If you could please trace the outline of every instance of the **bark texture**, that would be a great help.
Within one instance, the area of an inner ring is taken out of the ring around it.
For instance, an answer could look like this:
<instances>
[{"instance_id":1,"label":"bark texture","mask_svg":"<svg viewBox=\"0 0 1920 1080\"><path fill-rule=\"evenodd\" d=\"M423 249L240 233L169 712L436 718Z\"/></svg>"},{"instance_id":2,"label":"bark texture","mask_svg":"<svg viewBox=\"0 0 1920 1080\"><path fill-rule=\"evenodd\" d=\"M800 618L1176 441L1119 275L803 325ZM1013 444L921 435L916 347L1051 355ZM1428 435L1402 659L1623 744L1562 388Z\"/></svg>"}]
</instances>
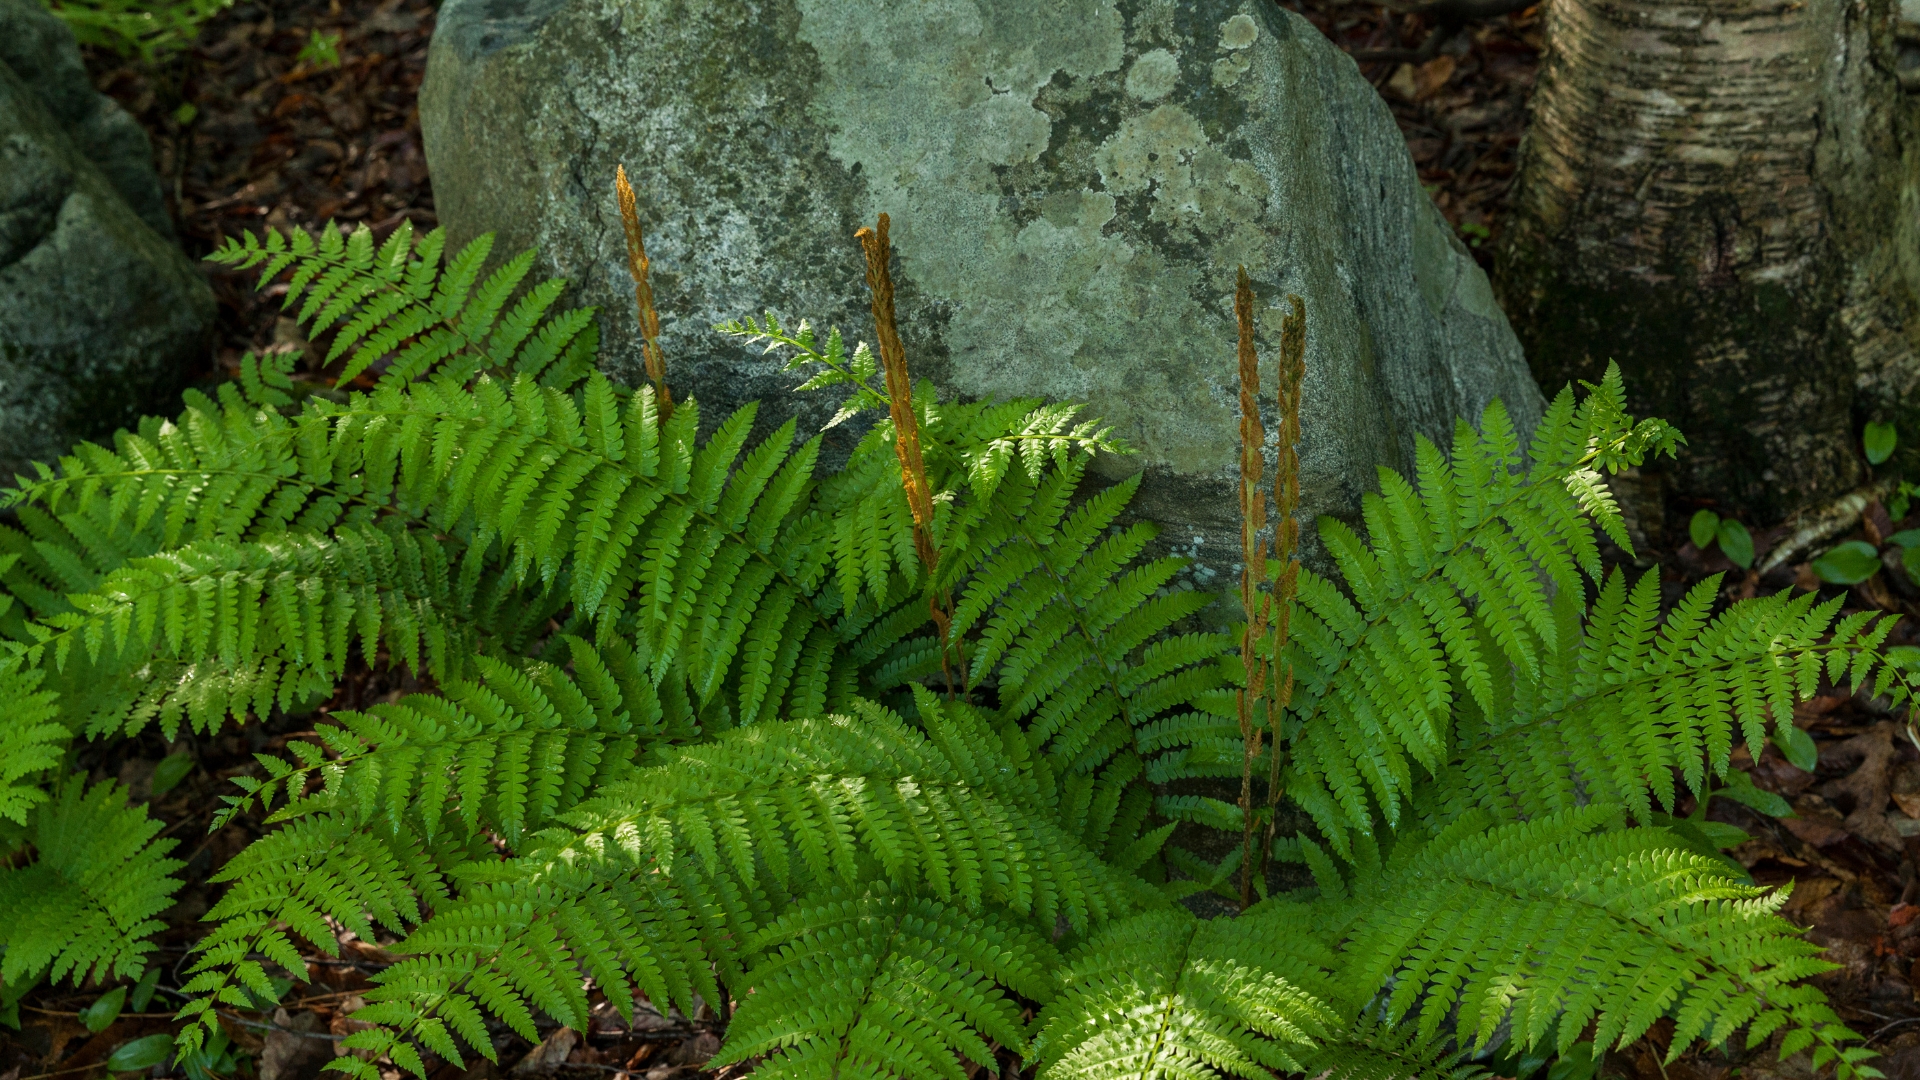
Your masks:
<instances>
[{"instance_id":1,"label":"bark texture","mask_svg":"<svg viewBox=\"0 0 1920 1080\"><path fill-rule=\"evenodd\" d=\"M1920 317L1920 139L1915 139L1916 96L1900 73L1915 57L1896 0L1552 0L1547 9L1549 53L1540 75L1511 218L1498 255L1497 288L1545 391L1599 375L1610 358L1620 361L1637 411L1669 418L1689 436L1689 449L1645 490L1656 519L1662 495L1706 497L1752 520L1771 521L1856 485L1866 477L1856 434L1868 420L1894 420L1910 446L1920 439Z\"/></svg>"}]
</instances>

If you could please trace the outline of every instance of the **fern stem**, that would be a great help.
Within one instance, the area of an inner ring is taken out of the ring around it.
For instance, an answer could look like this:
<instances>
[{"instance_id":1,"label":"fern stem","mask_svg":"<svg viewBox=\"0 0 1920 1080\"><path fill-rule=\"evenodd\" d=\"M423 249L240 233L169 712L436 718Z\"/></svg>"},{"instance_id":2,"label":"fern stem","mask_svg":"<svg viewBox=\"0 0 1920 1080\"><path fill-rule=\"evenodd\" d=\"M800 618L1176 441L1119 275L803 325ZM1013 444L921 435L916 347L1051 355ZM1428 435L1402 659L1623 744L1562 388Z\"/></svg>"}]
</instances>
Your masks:
<instances>
[{"instance_id":1,"label":"fern stem","mask_svg":"<svg viewBox=\"0 0 1920 1080\"><path fill-rule=\"evenodd\" d=\"M634 281L639 326L643 341L643 358L647 374L653 383L659 403L660 418L663 423L671 417L674 405L665 377L664 359L659 343L659 321L652 294L649 275L650 262L645 251L635 194L623 165L616 166L615 187L626 241L629 269Z\"/></svg>"},{"instance_id":2,"label":"fern stem","mask_svg":"<svg viewBox=\"0 0 1920 1080\"><path fill-rule=\"evenodd\" d=\"M929 583L929 611L940 636L942 670L950 700L955 696L954 665L966 672L965 660L950 634L953 607L950 590L934 587L939 556L932 534L933 504L922 452L919 424L912 398L912 388L896 323L893 286L888 265L891 250L888 236L890 220L884 212L878 215L877 229L860 228L855 235L862 245L875 325L901 476L913 521L913 543Z\"/></svg>"},{"instance_id":3,"label":"fern stem","mask_svg":"<svg viewBox=\"0 0 1920 1080\"><path fill-rule=\"evenodd\" d=\"M1281 419L1274 501L1276 514L1275 557L1282 567L1266 599L1273 612L1272 648L1267 661L1273 668L1268 714L1273 740L1268 779L1268 814L1265 839L1260 851L1259 868L1263 874L1276 835L1278 806L1284 791L1281 780L1285 747L1280 722L1291 701L1295 678L1291 665L1282 659L1291 638L1291 619L1300 566L1297 556L1299 529L1296 519L1300 493L1297 445L1301 435L1300 410L1305 361L1304 306L1300 296L1289 294L1291 313L1283 319L1277 389Z\"/></svg>"},{"instance_id":4,"label":"fern stem","mask_svg":"<svg viewBox=\"0 0 1920 1080\"><path fill-rule=\"evenodd\" d=\"M1263 534L1267 523L1266 495L1261 486L1265 471L1264 450L1265 434L1259 407L1260 377L1253 325L1253 290L1243 265L1239 268L1234 304L1238 331L1238 360L1241 446L1239 500L1243 562L1241 599L1246 618L1240 639L1244 682L1238 693L1239 730L1245 748L1239 804L1243 821L1240 903L1243 909L1252 904L1254 823L1252 791L1253 768L1259 755L1265 726L1255 720L1256 705L1265 690L1266 665L1259 655L1258 644L1265 638L1271 605L1271 592L1262 594L1258 586L1266 575L1267 541Z\"/></svg>"}]
</instances>

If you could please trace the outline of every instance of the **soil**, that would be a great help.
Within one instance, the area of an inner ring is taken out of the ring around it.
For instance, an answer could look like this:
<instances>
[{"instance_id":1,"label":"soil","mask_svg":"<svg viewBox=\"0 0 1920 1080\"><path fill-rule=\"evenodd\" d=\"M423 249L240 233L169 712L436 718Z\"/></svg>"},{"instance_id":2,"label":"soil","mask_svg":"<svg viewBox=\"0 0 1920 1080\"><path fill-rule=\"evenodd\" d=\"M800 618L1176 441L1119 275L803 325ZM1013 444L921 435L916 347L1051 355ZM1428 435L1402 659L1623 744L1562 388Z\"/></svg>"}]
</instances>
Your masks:
<instances>
[{"instance_id":1,"label":"soil","mask_svg":"<svg viewBox=\"0 0 1920 1080\"><path fill-rule=\"evenodd\" d=\"M207 24L194 48L158 68L141 68L104 52L88 56L96 82L147 126L187 253L200 257L249 228L364 221L381 238L405 219L426 230L436 222L415 107L435 10L422 0L260 0L235 6ZM1793 886L1783 914L1806 926L1838 969L1817 979L1845 1021L1887 1057L1876 1064L1890 1077L1920 1080L1920 871L1920 756L1901 721L1870 700L1829 694L1805 704L1793 717L1819 750L1816 770L1801 772L1770 745L1756 762L1741 749L1735 763L1793 806L1796 816L1777 821L1720 798L1707 816L1741 827L1753 837L1730 853L1760 884ZM1481 264L1490 268L1542 45L1537 9L1438 32L1431 19L1368 5L1309 0L1292 5L1355 58L1397 117L1424 184ZM313 721L285 718L167 745L157 734L82 760L98 779L122 779L180 839L188 882L161 938L162 994L95 1035L75 1015L95 994L42 988L23 1002L20 1032L0 1031L0 1080L96 1077L113 1046L162 1029L214 893L208 876L266 827L245 815L210 833L211 816L231 777L258 770L253 754L278 752ZM704 1005L691 1017L642 1013L631 1026L600 1006L587 1033L553 1030L539 1047L503 1035L500 1067L482 1062L465 1075L694 1076L718 1045L719 1019ZM312 956L309 985L294 986L281 1010L232 1014L227 1030L265 1080L314 1080L377 972L391 959L380 944L347 936L337 957ZM1886 572L1851 590L1823 585L1803 560L1761 577L1657 529L1640 531L1638 556L1610 550L1611 564L1659 573L1669 603L1712 573L1721 573L1724 599L1815 588L1853 608L1920 616L1920 592L1891 558ZM247 350L304 349L304 337L248 275L208 268L221 306L217 345L199 376L206 382L231 375ZM1692 1052L1664 1065L1663 1026L1607 1060L1606 1071L1636 1080L1693 1080L1812 1075L1804 1055L1778 1066L1769 1053ZM357 708L408 689L383 668L349 678L328 709ZM182 784L156 797L150 790L155 763L179 749L193 753L199 766ZM1897 553L1889 539L1901 526L1875 506L1851 535ZM1753 537L1762 556L1785 532L1778 530ZM444 1065L434 1080L453 1080L462 1070Z\"/></svg>"}]
</instances>

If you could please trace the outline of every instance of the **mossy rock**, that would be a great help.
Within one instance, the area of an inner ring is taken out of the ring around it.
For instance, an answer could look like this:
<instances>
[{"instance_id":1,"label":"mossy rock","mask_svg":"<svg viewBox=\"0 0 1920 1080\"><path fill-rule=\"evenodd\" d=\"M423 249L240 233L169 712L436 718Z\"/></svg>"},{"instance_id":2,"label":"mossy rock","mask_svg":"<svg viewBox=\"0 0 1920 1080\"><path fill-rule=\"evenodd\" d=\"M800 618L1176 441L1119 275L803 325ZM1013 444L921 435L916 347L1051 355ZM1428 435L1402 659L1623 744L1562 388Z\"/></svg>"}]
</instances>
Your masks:
<instances>
[{"instance_id":1,"label":"mossy rock","mask_svg":"<svg viewBox=\"0 0 1920 1080\"><path fill-rule=\"evenodd\" d=\"M778 359L720 337L712 324L765 309L872 338L856 228L890 214L901 325L910 369L957 397L1033 395L1087 402L1142 453L1099 463L1106 479L1148 470L1136 510L1169 525L1162 539L1195 560L1195 584L1223 587L1238 571L1234 274L1243 263L1254 281L1269 401L1285 294L1301 294L1308 312L1303 464L1304 512L1354 518L1379 466L1409 467L1418 433L1447 445L1456 415L1475 416L1497 395L1527 430L1544 404L1484 276L1422 191L1394 119L1352 62L1301 18L1262 1L932 0L451 0L440 11L420 110L439 214L455 242L494 230L497 256L538 245L546 268L573 281L577 300L600 306L607 370L633 383L642 379L635 315L612 179L623 162L639 192L672 386L701 397L708 422L749 398L766 399L760 422L824 423L838 399L796 394Z\"/></svg>"},{"instance_id":2,"label":"mossy rock","mask_svg":"<svg viewBox=\"0 0 1920 1080\"><path fill-rule=\"evenodd\" d=\"M74 95L61 95L61 72L80 63L70 32L33 0L34 19L17 10L18 0L0 0L0 30L32 29L70 55L64 68L57 57L35 52L31 78L16 71L0 48L0 478L29 471L29 463L65 454L79 438L104 438L148 413L176 411L179 391L191 369L204 361L215 314L215 301L203 275L128 199L120 183L89 153L113 143L117 109L102 121L97 110L74 119ZM150 210L166 225L155 182ZM142 155L146 137L136 129Z\"/></svg>"}]
</instances>

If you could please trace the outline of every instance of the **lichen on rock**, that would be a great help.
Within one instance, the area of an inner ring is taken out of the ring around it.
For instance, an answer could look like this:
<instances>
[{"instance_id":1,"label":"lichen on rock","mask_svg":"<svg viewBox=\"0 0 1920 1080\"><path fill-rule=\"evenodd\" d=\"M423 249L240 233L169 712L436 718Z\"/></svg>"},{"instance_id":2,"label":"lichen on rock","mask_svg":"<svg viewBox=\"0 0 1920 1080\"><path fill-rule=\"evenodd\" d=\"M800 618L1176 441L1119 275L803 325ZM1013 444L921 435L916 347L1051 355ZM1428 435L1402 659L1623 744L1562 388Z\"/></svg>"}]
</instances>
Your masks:
<instances>
[{"instance_id":1,"label":"lichen on rock","mask_svg":"<svg viewBox=\"0 0 1920 1080\"><path fill-rule=\"evenodd\" d=\"M1231 573L1236 557L1233 276L1245 264L1259 295L1261 350L1273 355L1286 293L1304 296L1309 318L1303 482L1305 511L1354 518L1379 465L1408 466L1417 432L1446 442L1454 419L1502 396L1525 428L1543 405L1483 276L1421 191L1393 118L1349 60L1296 15L1247 0L1068 0L1036 5L1007 0L681 0L450 0L440 14L421 106L440 215L456 241L497 230L500 252L531 246L601 312L608 369L633 381L639 353L610 178L624 162L639 189L672 384L723 410L750 398L768 398L761 422L823 423L835 402L799 399L777 361L712 334L712 324L765 309L870 337L855 230L884 210L893 220L899 312L911 367L953 397L1032 395L1087 402L1142 453L1099 463L1107 479L1147 469L1138 511L1168 524L1165 541L1196 556L1195 581Z\"/></svg>"}]
</instances>

